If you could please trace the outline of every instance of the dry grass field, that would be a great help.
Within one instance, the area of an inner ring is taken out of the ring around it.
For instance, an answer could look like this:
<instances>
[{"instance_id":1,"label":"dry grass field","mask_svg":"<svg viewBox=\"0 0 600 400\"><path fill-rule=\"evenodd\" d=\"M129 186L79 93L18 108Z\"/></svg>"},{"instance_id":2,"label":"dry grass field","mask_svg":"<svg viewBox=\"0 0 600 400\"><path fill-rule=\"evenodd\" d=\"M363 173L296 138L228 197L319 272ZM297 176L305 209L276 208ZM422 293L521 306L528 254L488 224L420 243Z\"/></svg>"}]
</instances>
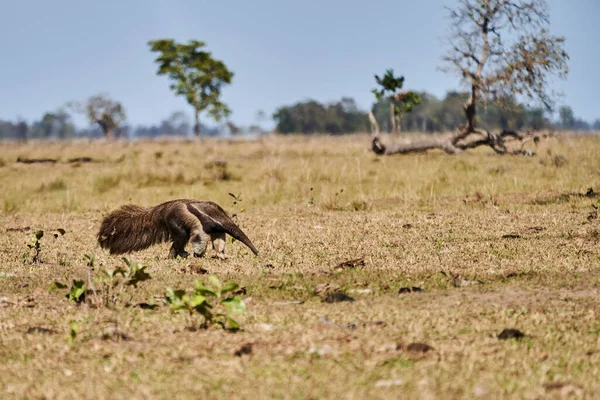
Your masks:
<instances>
[{"instance_id":1,"label":"dry grass field","mask_svg":"<svg viewBox=\"0 0 600 400\"><path fill-rule=\"evenodd\" d=\"M338 137L271 137L253 141L233 140L41 143L0 143L0 398L85 398L108 399L143 398L369 398L526 398L598 398L600 394L600 219L594 206L600 202L600 136L558 136L539 143L536 157L498 156L486 148L455 157L435 151L425 154L379 157L370 152L368 135ZM239 242L226 242L227 261L211 258L212 248L205 258L168 260L168 243L127 256L147 267L151 280L123 288L113 306L103 305L97 279L102 269L124 266L122 259L98 248L95 237L103 215L127 202L151 206L177 197L215 200L231 214L261 252L256 256ZM216 328L197 329L203 318L172 311L164 301L166 287L192 290L194 279L206 280L211 273L225 282L239 282L247 311L235 317L242 328L236 333ZM64 290L48 291L53 281L67 282L83 280L91 290L82 304L67 300ZM31 234L41 229L39 262L32 262ZM526 336L504 340L497 337L506 328L518 329ZM57 158L53 164L23 164L17 158ZM327 295L337 291L351 297L355 301L326 302ZM92 162L68 162L74 157L92 157ZM86 253L95 255L95 264L89 267ZM65 229L64 236L52 236L57 228ZM139 306L155 302L155 309Z\"/></svg>"}]
</instances>

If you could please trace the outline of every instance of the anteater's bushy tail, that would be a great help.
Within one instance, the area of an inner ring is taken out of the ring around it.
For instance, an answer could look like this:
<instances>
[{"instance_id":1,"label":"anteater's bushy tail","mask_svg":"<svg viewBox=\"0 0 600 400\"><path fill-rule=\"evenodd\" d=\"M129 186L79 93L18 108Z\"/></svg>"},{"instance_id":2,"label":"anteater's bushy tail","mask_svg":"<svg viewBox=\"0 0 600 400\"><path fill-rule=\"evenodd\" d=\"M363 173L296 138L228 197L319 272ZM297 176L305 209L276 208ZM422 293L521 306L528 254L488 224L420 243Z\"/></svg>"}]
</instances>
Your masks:
<instances>
[{"instance_id":1,"label":"anteater's bushy tail","mask_svg":"<svg viewBox=\"0 0 600 400\"><path fill-rule=\"evenodd\" d=\"M145 249L153 245L169 240L169 233L165 226L159 218L159 213L154 212L153 208L142 207L130 204L121 207L108 215L103 219L97 238L101 248L109 249L110 254L122 254Z\"/></svg>"}]
</instances>

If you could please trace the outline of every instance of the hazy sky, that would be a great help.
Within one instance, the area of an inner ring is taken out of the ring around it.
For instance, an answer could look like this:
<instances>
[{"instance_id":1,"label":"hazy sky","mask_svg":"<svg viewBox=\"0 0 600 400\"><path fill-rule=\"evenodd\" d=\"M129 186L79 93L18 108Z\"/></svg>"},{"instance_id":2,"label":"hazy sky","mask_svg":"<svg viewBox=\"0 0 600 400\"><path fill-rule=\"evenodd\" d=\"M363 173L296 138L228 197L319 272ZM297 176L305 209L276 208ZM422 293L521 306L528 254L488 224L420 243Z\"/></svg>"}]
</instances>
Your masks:
<instances>
[{"instance_id":1,"label":"hazy sky","mask_svg":"<svg viewBox=\"0 0 600 400\"><path fill-rule=\"evenodd\" d=\"M270 116L278 106L310 98L323 102L336 101L342 96L352 96L364 110L372 104L373 75L390 68L406 77L405 88L427 91L441 97L449 90L458 88L456 79L437 70L444 50L442 40L449 24L444 6L456 5L456 0L296 0L101 0L0 0L0 118L14 120L20 116L30 122L74 99L83 99L102 91L123 103L131 125L157 123L175 111L182 110L191 116L191 109L182 98L172 95L166 77L157 77L153 54L148 51L147 41L156 38L195 39L205 41L215 57L223 60L235 74L232 85L225 89L223 99L233 109L232 121L244 125L255 123L257 110L263 110ZM572 106L577 117L590 121L600 117L600 30L597 26L600 15L600 0L550 0L552 33L566 36L570 62L570 73L567 81L557 81L553 88L565 92L563 102Z\"/></svg>"}]
</instances>

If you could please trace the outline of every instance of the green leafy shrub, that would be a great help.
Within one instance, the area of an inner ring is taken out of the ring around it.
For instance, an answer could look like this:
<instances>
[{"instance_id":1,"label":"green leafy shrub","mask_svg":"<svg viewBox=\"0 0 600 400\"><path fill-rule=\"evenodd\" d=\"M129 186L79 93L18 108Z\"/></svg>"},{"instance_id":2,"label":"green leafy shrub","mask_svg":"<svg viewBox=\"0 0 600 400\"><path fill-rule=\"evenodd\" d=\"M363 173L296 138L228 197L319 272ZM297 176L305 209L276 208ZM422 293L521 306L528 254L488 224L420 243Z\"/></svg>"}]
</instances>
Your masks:
<instances>
[{"instance_id":1,"label":"green leafy shrub","mask_svg":"<svg viewBox=\"0 0 600 400\"><path fill-rule=\"evenodd\" d=\"M93 287L90 281L88 282L95 301L94 304L98 306L112 307L116 306L121 295L127 286L137 287L138 283L151 279L151 277L146 271L146 267L139 263L134 262L127 258L123 258L124 266L119 266L114 269L104 268L98 272L94 280L100 284L100 288L101 298L98 297L98 293ZM68 289L66 296L70 301L81 303L86 301L87 288L83 280L72 279L70 288L64 283L57 281L53 282L49 290L51 292L57 289ZM95 257L90 254L86 254L87 264L89 268L93 268L95 263Z\"/></svg>"},{"instance_id":2,"label":"green leafy shrub","mask_svg":"<svg viewBox=\"0 0 600 400\"><path fill-rule=\"evenodd\" d=\"M73 301L79 304L85 302L86 296L86 286L83 280L77 280L73 279L70 288L65 284L57 281L53 282L50 287L49 291L51 292L57 289L68 289L66 296L69 301Z\"/></svg>"},{"instance_id":3,"label":"green leafy shrub","mask_svg":"<svg viewBox=\"0 0 600 400\"><path fill-rule=\"evenodd\" d=\"M193 326L193 317L195 313L203 316L204 321L200 326L205 329L211 326L218 326L224 329L234 331L239 329L239 323L229 315L243 313L246 308L244 301L233 293L240 287L237 283L230 283L224 286L216 276L212 275L208 277L209 286L205 285L201 280L194 280L194 292L189 294L184 290L174 290L170 288L166 288L166 300L173 311L184 310L188 311Z\"/></svg>"},{"instance_id":4,"label":"green leafy shrub","mask_svg":"<svg viewBox=\"0 0 600 400\"><path fill-rule=\"evenodd\" d=\"M115 306L126 286L131 286L135 287L142 282L152 278L146 271L146 267L141 264L124 257L122 260L126 266L120 266L113 269L103 268L96 277L102 286L103 304L105 307ZM93 265L94 261L93 256L88 256L88 265Z\"/></svg>"}]
</instances>

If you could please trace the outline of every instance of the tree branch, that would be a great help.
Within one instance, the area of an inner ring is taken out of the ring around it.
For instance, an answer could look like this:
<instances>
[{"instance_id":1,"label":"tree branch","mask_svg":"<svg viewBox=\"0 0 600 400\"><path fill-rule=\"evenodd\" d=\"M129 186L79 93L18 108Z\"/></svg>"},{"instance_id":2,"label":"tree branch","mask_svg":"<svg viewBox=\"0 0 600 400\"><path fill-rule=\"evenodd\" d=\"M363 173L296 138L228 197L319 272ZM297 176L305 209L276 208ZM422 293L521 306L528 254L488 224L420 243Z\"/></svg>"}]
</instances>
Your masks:
<instances>
[{"instance_id":1,"label":"tree branch","mask_svg":"<svg viewBox=\"0 0 600 400\"><path fill-rule=\"evenodd\" d=\"M380 129L376 119L372 111L369 111L368 116L371 127L371 129L372 135L376 136L379 135Z\"/></svg>"}]
</instances>

